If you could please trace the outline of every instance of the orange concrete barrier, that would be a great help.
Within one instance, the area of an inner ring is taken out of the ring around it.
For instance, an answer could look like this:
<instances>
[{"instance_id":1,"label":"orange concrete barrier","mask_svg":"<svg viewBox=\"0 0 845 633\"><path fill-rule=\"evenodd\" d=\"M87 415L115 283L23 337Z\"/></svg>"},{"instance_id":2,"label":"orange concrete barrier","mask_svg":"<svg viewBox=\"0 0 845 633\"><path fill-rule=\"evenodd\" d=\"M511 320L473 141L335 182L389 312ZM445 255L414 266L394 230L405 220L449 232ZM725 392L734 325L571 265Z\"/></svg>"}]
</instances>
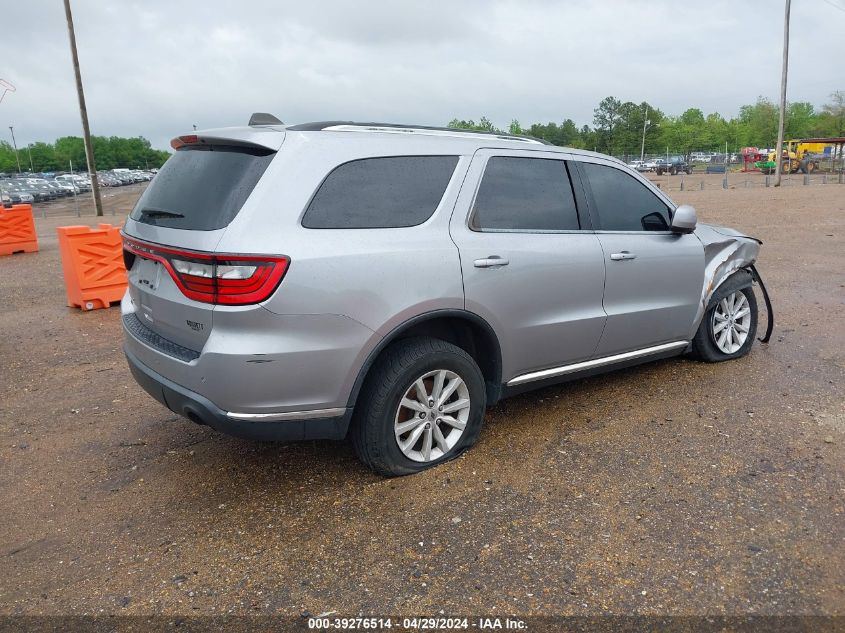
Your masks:
<instances>
[{"instance_id":1,"label":"orange concrete barrier","mask_svg":"<svg viewBox=\"0 0 845 633\"><path fill-rule=\"evenodd\" d=\"M23 252L38 252L38 245L33 218L31 205L16 205L9 209L0 206L0 256Z\"/></svg>"},{"instance_id":2,"label":"orange concrete barrier","mask_svg":"<svg viewBox=\"0 0 845 633\"><path fill-rule=\"evenodd\" d=\"M127 277L122 254L122 241L119 231L119 227L101 223L96 229L86 226L66 226L57 228L62 263L69 306L89 310L108 307L113 302L120 301L127 287Z\"/></svg>"}]
</instances>

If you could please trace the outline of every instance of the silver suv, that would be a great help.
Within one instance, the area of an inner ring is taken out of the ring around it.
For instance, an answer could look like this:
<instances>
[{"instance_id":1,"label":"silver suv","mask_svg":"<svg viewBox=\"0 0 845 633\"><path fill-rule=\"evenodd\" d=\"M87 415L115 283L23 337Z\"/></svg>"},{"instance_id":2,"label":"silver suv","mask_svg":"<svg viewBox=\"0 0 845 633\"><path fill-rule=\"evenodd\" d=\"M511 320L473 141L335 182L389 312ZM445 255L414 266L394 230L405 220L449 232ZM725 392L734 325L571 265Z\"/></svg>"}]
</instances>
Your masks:
<instances>
[{"instance_id":1,"label":"silver suv","mask_svg":"<svg viewBox=\"0 0 845 633\"><path fill-rule=\"evenodd\" d=\"M162 404L194 421L234 435L267 440L340 439L349 436L359 457L377 472L389 475L411 474L454 457L476 442L487 407L516 392L686 352L709 362L747 355L757 328L757 305L752 287L759 242L729 229L697 224L694 208L676 205L647 179L617 160L601 154L546 145L534 139L425 127L329 122L285 126L270 116L254 116L250 126L200 131L173 140L176 151L138 201L124 227L124 252L130 287L122 303L126 355L136 380Z\"/></svg>"}]
</instances>

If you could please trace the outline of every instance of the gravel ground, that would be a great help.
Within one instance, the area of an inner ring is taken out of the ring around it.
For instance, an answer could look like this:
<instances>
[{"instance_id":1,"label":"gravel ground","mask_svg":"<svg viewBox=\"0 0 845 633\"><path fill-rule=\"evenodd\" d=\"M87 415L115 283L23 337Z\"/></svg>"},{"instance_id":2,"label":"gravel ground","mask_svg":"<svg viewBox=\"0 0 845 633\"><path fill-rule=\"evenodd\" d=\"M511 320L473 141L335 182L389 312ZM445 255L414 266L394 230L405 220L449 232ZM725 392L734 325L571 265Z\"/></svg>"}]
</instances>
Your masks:
<instances>
[{"instance_id":1,"label":"gravel ground","mask_svg":"<svg viewBox=\"0 0 845 633\"><path fill-rule=\"evenodd\" d=\"M226 437L177 417L146 395L132 380L122 356L118 308L85 313L66 308L55 226L97 222L92 216L37 219L41 253L0 258L0 524L0 614L339 614L589 615L618 614L702 615L795 614L845 615L845 409L842 396L845 367L845 186L720 189L721 176L711 176L712 188L671 193L676 201L694 204L701 220L732 225L764 240L759 266L777 307L777 327L770 346L756 344L748 358L716 366L679 359L662 361L513 398L490 410L478 445L458 460L417 476L385 481L362 468L344 443L259 444ZM108 197L106 221L122 221L140 188Z\"/></svg>"}]
</instances>

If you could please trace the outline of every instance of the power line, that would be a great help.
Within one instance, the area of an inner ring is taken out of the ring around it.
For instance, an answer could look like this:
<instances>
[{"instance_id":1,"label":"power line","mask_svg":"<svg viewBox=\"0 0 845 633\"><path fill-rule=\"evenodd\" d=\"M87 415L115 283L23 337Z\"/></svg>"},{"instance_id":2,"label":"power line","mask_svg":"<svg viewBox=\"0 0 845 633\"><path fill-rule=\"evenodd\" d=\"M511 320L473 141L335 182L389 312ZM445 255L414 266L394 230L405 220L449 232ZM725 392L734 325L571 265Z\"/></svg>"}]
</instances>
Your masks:
<instances>
[{"instance_id":1,"label":"power line","mask_svg":"<svg viewBox=\"0 0 845 633\"><path fill-rule=\"evenodd\" d=\"M841 11L845 12L845 7L842 6L836 3L831 0L823 0L825 3Z\"/></svg>"}]
</instances>

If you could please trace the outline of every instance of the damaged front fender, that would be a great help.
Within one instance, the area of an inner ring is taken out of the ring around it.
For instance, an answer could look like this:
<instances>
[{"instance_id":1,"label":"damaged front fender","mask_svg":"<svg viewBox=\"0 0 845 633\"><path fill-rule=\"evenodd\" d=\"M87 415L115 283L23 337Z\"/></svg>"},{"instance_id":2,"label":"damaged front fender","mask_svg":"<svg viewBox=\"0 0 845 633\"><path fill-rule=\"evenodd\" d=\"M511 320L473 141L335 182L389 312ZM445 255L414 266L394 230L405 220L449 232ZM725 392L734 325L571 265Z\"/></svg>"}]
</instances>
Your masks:
<instances>
[{"instance_id":1,"label":"damaged front fender","mask_svg":"<svg viewBox=\"0 0 845 633\"><path fill-rule=\"evenodd\" d=\"M698 224L694 232L704 246L705 266L704 283L700 302L695 321L695 329L697 329L713 295L722 283L739 270L748 268L754 264L759 253L761 242L754 238L742 234L732 229L718 226L703 224Z\"/></svg>"}]
</instances>

